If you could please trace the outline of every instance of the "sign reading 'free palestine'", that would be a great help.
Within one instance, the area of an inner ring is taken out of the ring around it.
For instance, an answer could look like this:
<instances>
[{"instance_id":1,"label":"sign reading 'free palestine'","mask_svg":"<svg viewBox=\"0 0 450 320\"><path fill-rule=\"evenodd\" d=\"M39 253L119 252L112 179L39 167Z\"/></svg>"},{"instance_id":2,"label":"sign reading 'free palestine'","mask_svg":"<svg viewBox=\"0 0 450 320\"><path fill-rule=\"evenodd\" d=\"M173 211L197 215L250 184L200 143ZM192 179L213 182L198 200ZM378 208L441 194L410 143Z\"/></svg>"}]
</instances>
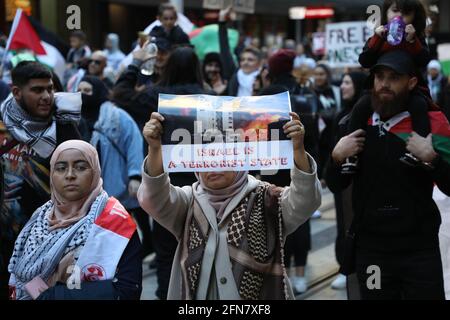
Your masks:
<instances>
[{"instance_id":1,"label":"sign reading 'free palestine'","mask_svg":"<svg viewBox=\"0 0 450 320\"><path fill-rule=\"evenodd\" d=\"M373 30L367 26L366 21L359 21L355 22L347 22L327 24L326 26L325 39L326 49L329 65L332 67L356 67L360 66L358 61L359 55L362 51L365 43L373 34Z\"/></svg>"}]
</instances>

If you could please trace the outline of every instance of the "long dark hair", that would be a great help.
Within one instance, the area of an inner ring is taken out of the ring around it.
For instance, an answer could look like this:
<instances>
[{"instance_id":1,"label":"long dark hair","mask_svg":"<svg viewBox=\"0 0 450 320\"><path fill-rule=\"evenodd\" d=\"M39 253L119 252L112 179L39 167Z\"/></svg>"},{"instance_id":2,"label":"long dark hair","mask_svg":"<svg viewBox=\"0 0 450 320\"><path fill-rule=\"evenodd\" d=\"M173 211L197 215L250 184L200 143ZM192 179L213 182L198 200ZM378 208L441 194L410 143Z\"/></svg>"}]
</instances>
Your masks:
<instances>
[{"instance_id":1,"label":"long dark hair","mask_svg":"<svg viewBox=\"0 0 450 320\"><path fill-rule=\"evenodd\" d=\"M326 64L320 63L319 64L318 63L314 69L320 68L324 70L327 75L327 87L331 86L332 82L332 76L331 69Z\"/></svg>"},{"instance_id":2,"label":"long dark hair","mask_svg":"<svg viewBox=\"0 0 450 320\"><path fill-rule=\"evenodd\" d=\"M219 53L215 52L211 52L207 54L206 54L203 61L202 67L202 71L203 79L210 84L205 70L207 64L213 62L217 62L217 63L219 66L220 71L219 72L220 75L223 79L223 66L221 58Z\"/></svg>"},{"instance_id":3,"label":"long dark hair","mask_svg":"<svg viewBox=\"0 0 450 320\"><path fill-rule=\"evenodd\" d=\"M416 31L417 37L421 38L425 36L426 21L427 17L426 10L420 0L385 0L383 4L382 13L382 25L388 24L387 17L387 12L391 5L395 4L400 11L405 14L410 14L408 13L414 12L414 19L412 23Z\"/></svg>"},{"instance_id":4,"label":"long dark hair","mask_svg":"<svg viewBox=\"0 0 450 320\"><path fill-rule=\"evenodd\" d=\"M359 71L354 71L346 73L342 76L342 80L343 80L345 76L349 76L351 79L353 84L354 90L354 94L353 98L349 101L346 101L342 100L343 105L349 107L353 107L354 105L365 92L365 87L368 76L369 75L365 72ZM342 94L341 97L342 99Z\"/></svg>"},{"instance_id":5,"label":"long dark hair","mask_svg":"<svg viewBox=\"0 0 450 320\"><path fill-rule=\"evenodd\" d=\"M198 84L203 86L203 78L199 60L194 50L190 47L177 47L171 54L167 62L158 84L159 85L165 87L184 84Z\"/></svg>"}]
</instances>

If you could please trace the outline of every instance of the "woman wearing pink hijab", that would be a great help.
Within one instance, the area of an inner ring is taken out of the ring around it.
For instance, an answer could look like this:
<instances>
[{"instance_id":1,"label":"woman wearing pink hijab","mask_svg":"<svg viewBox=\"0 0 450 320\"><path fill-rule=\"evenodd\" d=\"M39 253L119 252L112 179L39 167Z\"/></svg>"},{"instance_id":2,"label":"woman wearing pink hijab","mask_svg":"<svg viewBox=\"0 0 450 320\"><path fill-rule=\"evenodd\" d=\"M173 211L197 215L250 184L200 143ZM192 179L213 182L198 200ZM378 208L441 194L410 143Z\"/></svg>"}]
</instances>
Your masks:
<instances>
[{"instance_id":1,"label":"woman wearing pink hijab","mask_svg":"<svg viewBox=\"0 0 450 320\"><path fill-rule=\"evenodd\" d=\"M8 269L10 274L11 299L23 300L36 299L139 299L141 291L142 269L140 254L140 243L136 230L136 225L120 203L114 197L109 197L102 187L101 170L96 149L86 142L79 140L70 140L61 144L55 149L50 162L50 174L51 200L36 210L17 238Z\"/></svg>"},{"instance_id":2,"label":"woman wearing pink hijab","mask_svg":"<svg viewBox=\"0 0 450 320\"><path fill-rule=\"evenodd\" d=\"M286 237L304 223L320 205L321 201L320 183L317 178L315 160L305 152L303 141L305 130L297 114L291 112L292 120L283 127L285 134L293 141L295 167L291 171L292 182L289 187L281 188L262 182L244 172L206 172L196 173L198 181L191 186L180 187L171 186L168 174L163 171L161 148L162 123L165 119L158 113L154 112L142 132L149 145L149 154L144 162L142 183L138 192L138 199L143 209L147 212L159 223L175 235L179 242L172 267L168 299L195 299L199 300L212 299L230 300L249 299L293 299L294 297L283 261L283 248Z\"/></svg>"}]
</instances>

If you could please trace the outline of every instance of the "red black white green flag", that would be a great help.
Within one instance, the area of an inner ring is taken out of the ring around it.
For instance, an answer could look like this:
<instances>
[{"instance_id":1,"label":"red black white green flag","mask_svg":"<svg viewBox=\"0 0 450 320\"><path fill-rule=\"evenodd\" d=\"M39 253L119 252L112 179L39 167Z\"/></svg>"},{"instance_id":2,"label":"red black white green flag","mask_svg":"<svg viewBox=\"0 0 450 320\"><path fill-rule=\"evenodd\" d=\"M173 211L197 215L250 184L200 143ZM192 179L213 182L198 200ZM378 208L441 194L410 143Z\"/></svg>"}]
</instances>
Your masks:
<instances>
[{"instance_id":1,"label":"red black white green flag","mask_svg":"<svg viewBox=\"0 0 450 320\"><path fill-rule=\"evenodd\" d=\"M442 112L438 111L430 111L428 114L430 120L432 137L433 147L437 153L439 153L444 160L450 163L450 125L448 120ZM408 139L413 131L411 118L408 112L404 112L383 123L383 127L389 132L397 136L405 141ZM375 115L369 121L369 125L377 125L377 119Z\"/></svg>"}]
</instances>

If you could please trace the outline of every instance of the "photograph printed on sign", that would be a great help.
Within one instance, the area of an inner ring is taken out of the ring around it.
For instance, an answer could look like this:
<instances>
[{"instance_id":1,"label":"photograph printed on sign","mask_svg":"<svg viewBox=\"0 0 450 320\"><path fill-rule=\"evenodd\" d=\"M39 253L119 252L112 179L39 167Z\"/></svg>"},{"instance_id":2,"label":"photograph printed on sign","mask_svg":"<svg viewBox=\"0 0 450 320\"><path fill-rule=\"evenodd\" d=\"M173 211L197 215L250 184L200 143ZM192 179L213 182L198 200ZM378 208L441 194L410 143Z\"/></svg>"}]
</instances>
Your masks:
<instances>
[{"instance_id":1,"label":"photograph printed on sign","mask_svg":"<svg viewBox=\"0 0 450 320\"><path fill-rule=\"evenodd\" d=\"M285 92L277 95L253 97L227 97L203 95L159 95L159 112L164 116L162 141L164 169L170 172L217 171L238 170L236 171L267 169L286 169L292 167L292 141L283 133L283 127L290 119L290 106L289 93Z\"/></svg>"}]
</instances>

